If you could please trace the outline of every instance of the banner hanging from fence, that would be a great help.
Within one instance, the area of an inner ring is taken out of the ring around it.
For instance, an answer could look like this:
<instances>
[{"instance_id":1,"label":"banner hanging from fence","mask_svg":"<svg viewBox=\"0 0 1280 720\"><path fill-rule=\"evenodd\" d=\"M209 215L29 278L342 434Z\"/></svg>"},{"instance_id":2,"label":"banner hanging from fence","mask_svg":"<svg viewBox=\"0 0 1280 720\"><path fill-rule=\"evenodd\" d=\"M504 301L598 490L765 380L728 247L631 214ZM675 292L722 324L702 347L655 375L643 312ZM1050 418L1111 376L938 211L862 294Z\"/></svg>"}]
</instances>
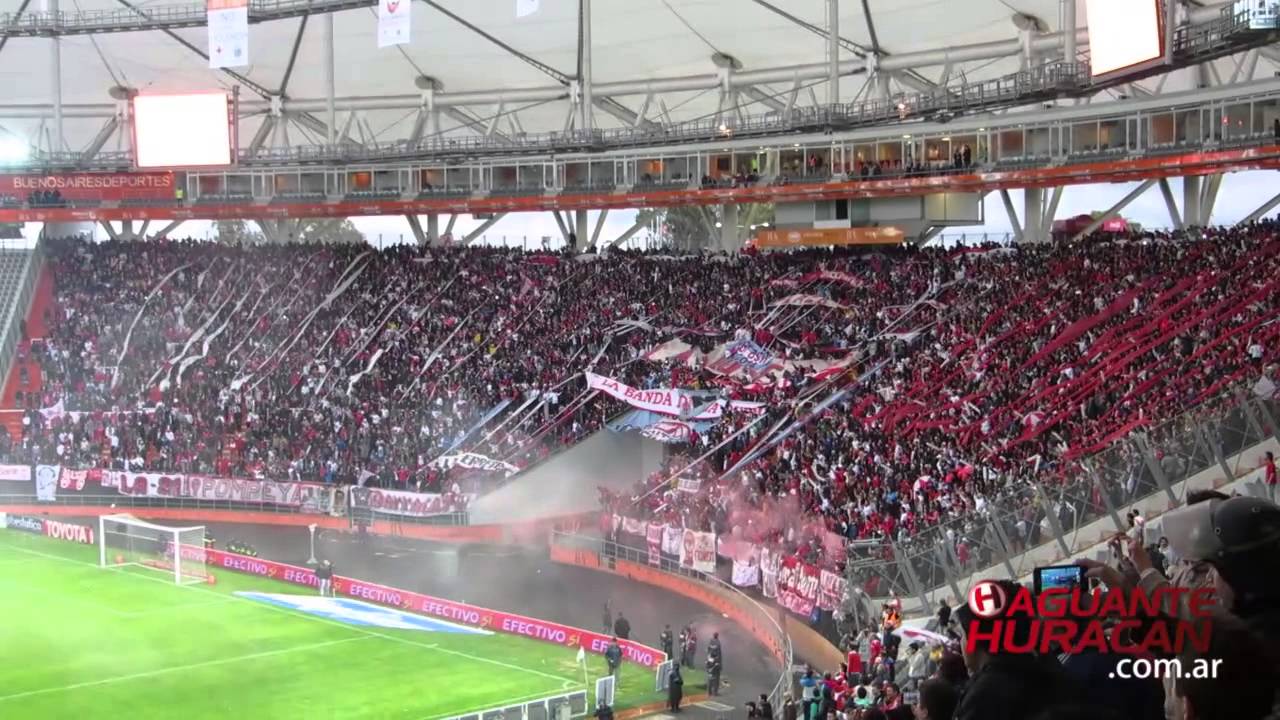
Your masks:
<instances>
[{"instance_id":1,"label":"banner hanging from fence","mask_svg":"<svg viewBox=\"0 0 1280 720\"><path fill-rule=\"evenodd\" d=\"M502 473L507 477L519 471L517 466L499 460L495 460L475 453L464 452L458 454L441 456L432 465L446 469L455 467L486 472Z\"/></svg>"},{"instance_id":2,"label":"banner hanging from fence","mask_svg":"<svg viewBox=\"0 0 1280 720\"><path fill-rule=\"evenodd\" d=\"M681 566L706 573L714 573L716 564L715 539L715 533L701 532L685 529L683 533L683 538L680 548L680 562Z\"/></svg>"},{"instance_id":3,"label":"banner hanging from fence","mask_svg":"<svg viewBox=\"0 0 1280 720\"><path fill-rule=\"evenodd\" d=\"M660 565L661 557L661 550L664 526L657 523L649 523L646 529L646 540L648 552L648 561L650 565L656 566Z\"/></svg>"},{"instance_id":4,"label":"banner hanging from fence","mask_svg":"<svg viewBox=\"0 0 1280 720\"><path fill-rule=\"evenodd\" d=\"M27 465L20 465L4 464L0 466L0 481L19 482L28 482L32 479L31 472L31 466Z\"/></svg>"},{"instance_id":5,"label":"banner hanging from fence","mask_svg":"<svg viewBox=\"0 0 1280 720\"><path fill-rule=\"evenodd\" d=\"M59 477L62 467L58 465L36 465L35 480L36 497L38 502L55 502L57 494Z\"/></svg>"},{"instance_id":6,"label":"banner hanging from fence","mask_svg":"<svg viewBox=\"0 0 1280 720\"><path fill-rule=\"evenodd\" d=\"M307 512L326 513L331 509L333 489L329 486L311 483L261 481L192 475L97 470L84 472L90 477L97 475L102 486L126 495L148 497L187 498L196 500L257 503L302 509Z\"/></svg>"},{"instance_id":7,"label":"banner hanging from fence","mask_svg":"<svg viewBox=\"0 0 1280 720\"><path fill-rule=\"evenodd\" d=\"M415 493L410 492L375 488L351 488L350 493L352 507L388 514L415 517L430 517L465 510L472 497L467 495Z\"/></svg>"}]
</instances>

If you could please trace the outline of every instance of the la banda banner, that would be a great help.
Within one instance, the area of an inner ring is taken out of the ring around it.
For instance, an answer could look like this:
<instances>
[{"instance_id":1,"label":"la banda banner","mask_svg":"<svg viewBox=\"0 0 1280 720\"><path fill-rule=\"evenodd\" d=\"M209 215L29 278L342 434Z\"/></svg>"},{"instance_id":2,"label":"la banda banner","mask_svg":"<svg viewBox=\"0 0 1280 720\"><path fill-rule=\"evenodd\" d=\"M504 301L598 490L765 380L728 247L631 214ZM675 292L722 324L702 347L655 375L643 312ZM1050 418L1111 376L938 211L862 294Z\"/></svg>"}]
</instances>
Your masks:
<instances>
[{"instance_id":1,"label":"la banda banner","mask_svg":"<svg viewBox=\"0 0 1280 720\"><path fill-rule=\"evenodd\" d=\"M590 389L605 393L638 409L689 420L717 420L723 416L726 403L737 411L758 412L764 408L764 403L743 401L726 401L712 397L704 399L701 394L680 389L668 388L638 389L612 378L589 372L584 372Z\"/></svg>"},{"instance_id":2,"label":"la banda banner","mask_svg":"<svg viewBox=\"0 0 1280 720\"><path fill-rule=\"evenodd\" d=\"M611 636L582 629L430 596L341 576L334 576L332 582L333 591L337 594L499 633L522 636L571 648L580 648L589 653L603 655L611 640ZM313 569L216 550L184 545L181 550L184 561L201 563L210 567L270 578L292 584L314 588L319 586ZM618 639L624 660L649 668L655 668L667 659L661 651L634 641ZM173 553L171 544L166 552Z\"/></svg>"}]
</instances>

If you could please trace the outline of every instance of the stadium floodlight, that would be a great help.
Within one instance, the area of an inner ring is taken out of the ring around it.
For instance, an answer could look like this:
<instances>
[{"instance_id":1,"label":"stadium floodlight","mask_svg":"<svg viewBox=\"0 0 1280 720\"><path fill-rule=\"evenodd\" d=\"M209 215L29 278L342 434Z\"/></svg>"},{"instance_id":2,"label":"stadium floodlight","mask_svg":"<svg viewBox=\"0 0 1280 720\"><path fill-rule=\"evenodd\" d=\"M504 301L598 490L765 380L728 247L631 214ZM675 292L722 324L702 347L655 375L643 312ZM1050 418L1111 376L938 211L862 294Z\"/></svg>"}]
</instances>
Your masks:
<instances>
[{"instance_id":1,"label":"stadium floodlight","mask_svg":"<svg viewBox=\"0 0 1280 720\"><path fill-rule=\"evenodd\" d=\"M21 139L13 136L0 135L0 165L16 165L23 164L30 158L30 145Z\"/></svg>"},{"instance_id":2,"label":"stadium floodlight","mask_svg":"<svg viewBox=\"0 0 1280 720\"><path fill-rule=\"evenodd\" d=\"M183 527L169 527L148 522L126 514L100 516L98 537L100 568L137 567L160 571L171 575L176 584L193 584L207 581L208 577L204 544L205 526Z\"/></svg>"}]
</instances>

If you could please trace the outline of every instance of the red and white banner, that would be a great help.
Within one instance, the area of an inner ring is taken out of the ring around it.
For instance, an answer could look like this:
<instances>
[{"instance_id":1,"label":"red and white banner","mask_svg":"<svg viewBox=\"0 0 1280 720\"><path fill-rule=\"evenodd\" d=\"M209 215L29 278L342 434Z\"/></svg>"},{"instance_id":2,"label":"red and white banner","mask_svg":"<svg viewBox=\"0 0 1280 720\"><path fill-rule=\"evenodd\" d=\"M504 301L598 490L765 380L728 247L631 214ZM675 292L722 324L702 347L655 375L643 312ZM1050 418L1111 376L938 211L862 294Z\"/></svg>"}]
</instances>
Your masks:
<instances>
[{"instance_id":1,"label":"red and white banner","mask_svg":"<svg viewBox=\"0 0 1280 720\"><path fill-rule=\"evenodd\" d=\"M172 200L175 195L175 178L172 172L140 172L136 173L91 173L0 175L0 195L8 195L24 200L34 192L57 192L64 199L119 200L126 199L155 199Z\"/></svg>"},{"instance_id":2,"label":"red and white banner","mask_svg":"<svg viewBox=\"0 0 1280 720\"><path fill-rule=\"evenodd\" d=\"M847 582L845 577L839 573L822 568L820 575L820 582L818 604L822 610L833 611L840 606L844 599Z\"/></svg>"},{"instance_id":3,"label":"red and white banner","mask_svg":"<svg viewBox=\"0 0 1280 720\"><path fill-rule=\"evenodd\" d=\"M18 465L4 464L0 466L0 481L23 482L27 482L31 480L31 466L27 465Z\"/></svg>"},{"instance_id":4,"label":"red and white banner","mask_svg":"<svg viewBox=\"0 0 1280 720\"><path fill-rule=\"evenodd\" d=\"M500 472L509 476L519 471L517 466L474 453L463 452L458 454L442 456L431 464L437 467L445 468L460 467L467 469L489 472Z\"/></svg>"},{"instance_id":5,"label":"red and white banner","mask_svg":"<svg viewBox=\"0 0 1280 720\"><path fill-rule=\"evenodd\" d=\"M372 488L352 488L351 495L356 507L389 514L417 517L427 517L465 510L470 499L468 495L457 496L450 494L430 494Z\"/></svg>"},{"instance_id":6,"label":"red and white banner","mask_svg":"<svg viewBox=\"0 0 1280 720\"><path fill-rule=\"evenodd\" d=\"M657 523L649 523L646 529L646 540L648 552L648 561L650 565L656 566L660 565L661 555L661 548L663 537L663 532L664 526Z\"/></svg>"},{"instance_id":7,"label":"red and white banner","mask_svg":"<svg viewBox=\"0 0 1280 720\"><path fill-rule=\"evenodd\" d=\"M760 560L762 587L762 593L767 598L777 598L779 590L778 583L781 564L781 554L762 547L760 554Z\"/></svg>"},{"instance_id":8,"label":"red and white banner","mask_svg":"<svg viewBox=\"0 0 1280 720\"><path fill-rule=\"evenodd\" d=\"M59 488L69 490L82 491L86 483L90 471L86 470L75 470L64 467L59 478Z\"/></svg>"},{"instance_id":9,"label":"red and white banner","mask_svg":"<svg viewBox=\"0 0 1280 720\"><path fill-rule=\"evenodd\" d=\"M799 559L792 557L783 560L778 576L778 603L795 613L806 617L811 615L817 602L820 580L820 572L817 567L803 563Z\"/></svg>"},{"instance_id":10,"label":"red and white banner","mask_svg":"<svg viewBox=\"0 0 1280 720\"><path fill-rule=\"evenodd\" d=\"M611 378L584 371L590 389L603 392L636 408L662 414L685 417L690 420L717 420L723 416L724 401L699 402L682 390L669 388L647 389L637 389ZM733 400L728 404L736 410L754 413L762 412L765 405L759 402ZM696 415L689 415L699 409Z\"/></svg>"},{"instance_id":11,"label":"red and white banner","mask_svg":"<svg viewBox=\"0 0 1280 720\"><path fill-rule=\"evenodd\" d=\"M683 538L680 548L680 562L681 566L706 573L715 573L716 555L715 551L716 543L714 534L709 532L701 532L685 529L683 533Z\"/></svg>"},{"instance_id":12,"label":"red and white banner","mask_svg":"<svg viewBox=\"0 0 1280 720\"><path fill-rule=\"evenodd\" d=\"M332 504L332 488L323 484L261 481L193 475L115 471L84 471L91 475L99 473L102 486L116 489L120 493L134 496L184 498L200 500L254 503L303 508L313 512L327 512Z\"/></svg>"},{"instance_id":13,"label":"red and white banner","mask_svg":"<svg viewBox=\"0 0 1280 720\"><path fill-rule=\"evenodd\" d=\"M604 655L612 636L568 626L452 601L335 575L332 585L336 593L363 600L506 634L522 636L571 648L581 647L589 653ZM312 569L211 549L182 546L183 559L203 563L212 568L218 568L276 579L288 583L317 588L317 581ZM650 668L655 668L667 658L661 651L633 641L618 639L624 660Z\"/></svg>"},{"instance_id":14,"label":"red and white banner","mask_svg":"<svg viewBox=\"0 0 1280 720\"><path fill-rule=\"evenodd\" d=\"M697 436L696 430L692 424L679 420L662 420L641 430L640 434L644 437L665 443L683 443L692 442Z\"/></svg>"}]
</instances>

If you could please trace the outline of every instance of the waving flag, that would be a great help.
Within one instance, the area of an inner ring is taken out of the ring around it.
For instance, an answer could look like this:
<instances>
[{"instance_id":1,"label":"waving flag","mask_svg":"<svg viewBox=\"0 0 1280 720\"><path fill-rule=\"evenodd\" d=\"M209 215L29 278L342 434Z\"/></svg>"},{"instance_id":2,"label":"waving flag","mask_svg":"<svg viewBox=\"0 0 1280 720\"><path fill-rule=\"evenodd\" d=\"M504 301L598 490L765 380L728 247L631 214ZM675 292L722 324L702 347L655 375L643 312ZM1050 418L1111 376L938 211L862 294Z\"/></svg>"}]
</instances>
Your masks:
<instances>
[{"instance_id":1,"label":"waving flag","mask_svg":"<svg viewBox=\"0 0 1280 720\"><path fill-rule=\"evenodd\" d=\"M208 54L210 68L214 69L244 66L249 64L248 0L208 0L207 5Z\"/></svg>"},{"instance_id":2,"label":"waving flag","mask_svg":"<svg viewBox=\"0 0 1280 720\"><path fill-rule=\"evenodd\" d=\"M540 0L516 0L516 14L517 18L523 18L538 12L540 8Z\"/></svg>"},{"instance_id":3,"label":"waving flag","mask_svg":"<svg viewBox=\"0 0 1280 720\"><path fill-rule=\"evenodd\" d=\"M411 29L411 0L380 0L378 15L378 47L381 48L410 43Z\"/></svg>"}]
</instances>

